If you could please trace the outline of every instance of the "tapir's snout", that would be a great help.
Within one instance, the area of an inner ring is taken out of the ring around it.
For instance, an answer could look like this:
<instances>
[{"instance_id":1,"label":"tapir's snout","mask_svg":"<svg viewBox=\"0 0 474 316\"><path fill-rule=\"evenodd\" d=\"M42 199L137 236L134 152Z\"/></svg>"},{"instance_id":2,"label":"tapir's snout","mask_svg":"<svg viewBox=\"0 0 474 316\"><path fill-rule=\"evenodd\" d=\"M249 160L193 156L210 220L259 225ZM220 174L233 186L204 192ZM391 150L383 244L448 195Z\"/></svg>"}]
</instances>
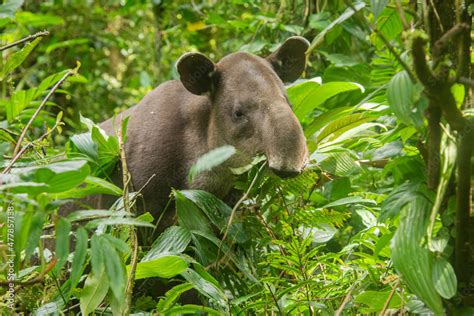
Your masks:
<instances>
[{"instance_id":1,"label":"tapir's snout","mask_svg":"<svg viewBox=\"0 0 474 316\"><path fill-rule=\"evenodd\" d=\"M285 170L273 168L270 167L270 170L276 175L281 178L289 178L298 176L301 172L303 170L291 170L289 169Z\"/></svg>"},{"instance_id":2,"label":"tapir's snout","mask_svg":"<svg viewBox=\"0 0 474 316\"><path fill-rule=\"evenodd\" d=\"M306 139L300 124L288 105L284 104L276 106L269 111L265 127L265 134L266 152L269 169L276 175L283 178L295 177L301 173L308 160L308 150L306 144Z\"/></svg>"}]
</instances>

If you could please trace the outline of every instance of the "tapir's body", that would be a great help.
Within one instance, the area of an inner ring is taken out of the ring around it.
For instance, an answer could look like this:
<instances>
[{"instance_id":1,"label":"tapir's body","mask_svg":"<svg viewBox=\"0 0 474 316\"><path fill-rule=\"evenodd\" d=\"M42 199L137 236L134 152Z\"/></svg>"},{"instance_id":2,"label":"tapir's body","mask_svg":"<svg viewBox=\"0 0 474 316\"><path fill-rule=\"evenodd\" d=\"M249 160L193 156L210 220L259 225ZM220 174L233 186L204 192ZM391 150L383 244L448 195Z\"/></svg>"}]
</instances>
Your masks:
<instances>
[{"instance_id":1,"label":"tapir's body","mask_svg":"<svg viewBox=\"0 0 474 316\"><path fill-rule=\"evenodd\" d=\"M141 190L146 209L157 219L168 202L171 189L199 188L224 198L232 186L232 176L229 167L239 167L248 163L257 154L266 154L270 169L280 176L296 175L301 171L307 155L306 143L301 126L292 112L283 83L296 80L305 68L305 54L308 44L303 38L295 37L289 39L274 53L265 59L246 53L229 54L216 64L200 54L194 53L185 54L177 63L180 80L167 81L152 91L138 104L122 113L113 120L109 119L99 126L112 136L123 118L129 117L125 149L127 165L132 177L133 190ZM225 145L233 145L237 153L222 165L196 176L190 184L188 177L189 170L199 157L213 149ZM166 215L161 219L158 231L172 224L173 216ZM120 183L121 173L118 169L113 177Z\"/></svg>"},{"instance_id":2,"label":"tapir's body","mask_svg":"<svg viewBox=\"0 0 474 316\"><path fill-rule=\"evenodd\" d=\"M167 205L171 188L182 189L191 187L187 180L190 167L195 163L196 159L210 150L207 139L207 130L211 105L207 96L200 96L194 95L187 91L179 80L174 80L163 83L148 94L140 103L125 111L114 119L109 119L100 125L110 136L115 134L113 123L118 127L122 118L129 117L126 146L126 157L128 169L132 176L133 189L142 191L147 210L156 215ZM222 197L228 191L231 182L222 177L208 182L200 188L214 193ZM165 222L160 224L164 227L169 226L170 217L164 217ZM113 178L120 179L120 169Z\"/></svg>"}]
</instances>

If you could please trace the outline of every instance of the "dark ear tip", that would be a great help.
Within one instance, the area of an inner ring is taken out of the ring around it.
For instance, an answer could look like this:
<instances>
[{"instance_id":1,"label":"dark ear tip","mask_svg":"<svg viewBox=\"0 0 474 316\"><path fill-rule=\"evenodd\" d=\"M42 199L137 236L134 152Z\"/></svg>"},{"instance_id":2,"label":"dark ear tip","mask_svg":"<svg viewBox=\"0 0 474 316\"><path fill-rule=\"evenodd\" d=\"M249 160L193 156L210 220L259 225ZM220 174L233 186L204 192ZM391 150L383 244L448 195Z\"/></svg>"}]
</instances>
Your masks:
<instances>
[{"instance_id":1,"label":"dark ear tip","mask_svg":"<svg viewBox=\"0 0 474 316\"><path fill-rule=\"evenodd\" d=\"M193 61L197 61L201 60L208 61L209 59L203 54L196 52L187 52L185 53L179 57L176 63L176 67L179 71L180 66L188 62Z\"/></svg>"},{"instance_id":2,"label":"dark ear tip","mask_svg":"<svg viewBox=\"0 0 474 316\"><path fill-rule=\"evenodd\" d=\"M291 36L293 37L289 37L285 42L285 44L300 45L304 50L305 51L309 48L310 44L310 42L305 38L301 36Z\"/></svg>"},{"instance_id":3,"label":"dark ear tip","mask_svg":"<svg viewBox=\"0 0 474 316\"><path fill-rule=\"evenodd\" d=\"M212 83L211 76L215 69L214 63L207 57L200 53L190 52L182 55L175 64L182 83L185 88L192 93L198 95L202 95L203 93L210 92L212 88Z\"/></svg>"}]
</instances>

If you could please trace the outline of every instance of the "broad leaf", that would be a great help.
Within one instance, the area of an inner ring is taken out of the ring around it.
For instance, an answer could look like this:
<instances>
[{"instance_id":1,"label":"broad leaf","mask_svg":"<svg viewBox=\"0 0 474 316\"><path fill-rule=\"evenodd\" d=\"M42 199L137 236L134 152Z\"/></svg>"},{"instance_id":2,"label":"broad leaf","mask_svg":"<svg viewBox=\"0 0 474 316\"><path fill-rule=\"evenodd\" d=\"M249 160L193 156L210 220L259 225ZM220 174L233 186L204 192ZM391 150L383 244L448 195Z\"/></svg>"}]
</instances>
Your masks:
<instances>
[{"instance_id":1,"label":"broad leaf","mask_svg":"<svg viewBox=\"0 0 474 316\"><path fill-rule=\"evenodd\" d=\"M192 182L192 180L196 175L202 172L211 170L215 167L219 166L235 154L236 151L234 147L229 145L226 145L212 150L205 154L200 157L197 161L191 168L189 172L189 178Z\"/></svg>"},{"instance_id":2,"label":"broad leaf","mask_svg":"<svg viewBox=\"0 0 474 316\"><path fill-rule=\"evenodd\" d=\"M153 244L149 252L143 257L142 262L149 261L159 257L165 254L178 254L184 252L189 244L191 240L191 234L186 228L178 226L171 226L165 230Z\"/></svg>"},{"instance_id":3,"label":"broad leaf","mask_svg":"<svg viewBox=\"0 0 474 316\"><path fill-rule=\"evenodd\" d=\"M188 267L187 262L182 258L178 256L163 256L161 257L144 262L139 262L137 265L135 275L135 279L151 278L152 277L170 278L175 276L185 271ZM127 266L127 271L130 272L130 266Z\"/></svg>"},{"instance_id":4,"label":"broad leaf","mask_svg":"<svg viewBox=\"0 0 474 316\"><path fill-rule=\"evenodd\" d=\"M20 66L23 62L42 39L42 37L39 37L32 41L26 44L21 50L14 53L7 59L2 68L0 72L0 80L2 80L10 73L15 69Z\"/></svg>"},{"instance_id":5,"label":"broad leaf","mask_svg":"<svg viewBox=\"0 0 474 316\"><path fill-rule=\"evenodd\" d=\"M83 315L88 315L92 313L102 302L106 296L109 289L109 284L107 276L104 268L98 273L90 273L87 278L85 282L84 287L80 293L79 297L80 299L80 308Z\"/></svg>"}]
</instances>

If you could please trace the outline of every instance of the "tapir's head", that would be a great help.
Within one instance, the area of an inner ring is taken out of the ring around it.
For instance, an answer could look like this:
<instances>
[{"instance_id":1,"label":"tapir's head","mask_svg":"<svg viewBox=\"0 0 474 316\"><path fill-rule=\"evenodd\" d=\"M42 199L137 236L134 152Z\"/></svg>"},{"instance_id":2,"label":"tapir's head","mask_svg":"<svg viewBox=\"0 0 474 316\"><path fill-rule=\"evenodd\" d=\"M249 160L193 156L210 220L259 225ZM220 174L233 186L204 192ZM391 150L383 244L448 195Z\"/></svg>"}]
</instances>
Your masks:
<instances>
[{"instance_id":1,"label":"tapir's head","mask_svg":"<svg viewBox=\"0 0 474 316\"><path fill-rule=\"evenodd\" d=\"M178 60L177 67L183 85L193 94L209 96L212 104L209 132L210 142L217 146L227 144L235 146L242 160L249 160L255 155L261 153L266 155L270 169L277 175L284 177L298 175L301 171L307 158L307 149L304 135L300 124L292 111L283 83L294 82L305 69L305 52L308 47L308 41L301 37L290 37L278 49L265 59L251 54L240 52L228 55L216 64L200 53L187 53Z\"/></svg>"}]
</instances>

